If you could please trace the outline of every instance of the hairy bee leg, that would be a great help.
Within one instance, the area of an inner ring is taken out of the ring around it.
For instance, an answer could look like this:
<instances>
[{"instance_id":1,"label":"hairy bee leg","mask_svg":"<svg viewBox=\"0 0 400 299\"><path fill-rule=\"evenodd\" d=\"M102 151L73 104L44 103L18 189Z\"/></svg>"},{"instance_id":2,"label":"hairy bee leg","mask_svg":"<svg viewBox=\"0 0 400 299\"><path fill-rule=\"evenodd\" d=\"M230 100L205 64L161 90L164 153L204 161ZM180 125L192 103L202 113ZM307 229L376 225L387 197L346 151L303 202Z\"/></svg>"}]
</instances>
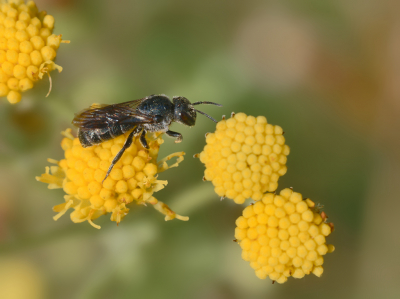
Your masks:
<instances>
[{"instance_id":1,"label":"hairy bee leg","mask_svg":"<svg viewBox=\"0 0 400 299\"><path fill-rule=\"evenodd\" d=\"M148 149L149 149L149 147L146 140L145 135L146 135L146 131L144 130L143 130L139 140L140 140L141 145L145 148Z\"/></svg>"},{"instance_id":2,"label":"hairy bee leg","mask_svg":"<svg viewBox=\"0 0 400 299\"><path fill-rule=\"evenodd\" d=\"M179 143L181 142L183 138L181 134L180 133L168 130L166 133L168 136L176 138L175 143Z\"/></svg>"},{"instance_id":3,"label":"hairy bee leg","mask_svg":"<svg viewBox=\"0 0 400 299\"><path fill-rule=\"evenodd\" d=\"M125 142L122 148L117 154L112 161L110 166L107 172L105 177L102 182L103 183L104 181L109 175L115 164L119 161L126 149L127 149L131 146L133 138L134 135L138 133L138 127L137 127L130 133ZM139 130L140 132L140 129Z\"/></svg>"}]
</instances>

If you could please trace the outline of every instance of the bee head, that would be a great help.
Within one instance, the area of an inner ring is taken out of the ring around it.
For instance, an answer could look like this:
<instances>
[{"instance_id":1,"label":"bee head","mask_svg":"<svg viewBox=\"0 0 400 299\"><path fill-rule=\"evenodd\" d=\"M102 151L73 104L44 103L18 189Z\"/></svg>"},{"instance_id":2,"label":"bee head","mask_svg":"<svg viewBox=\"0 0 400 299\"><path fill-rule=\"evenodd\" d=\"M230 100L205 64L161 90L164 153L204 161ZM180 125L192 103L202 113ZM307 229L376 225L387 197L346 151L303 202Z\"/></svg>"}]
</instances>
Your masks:
<instances>
[{"instance_id":1,"label":"bee head","mask_svg":"<svg viewBox=\"0 0 400 299\"><path fill-rule=\"evenodd\" d=\"M174 112L174 121L189 126L194 126L196 121L196 112L197 112L204 115L212 120L216 123L218 122L215 119L203 112L195 109L193 106L201 104L210 104L214 105L219 106L221 107L222 105L211 102L196 102L192 104L189 100L184 97L174 97L173 99L174 107L175 105Z\"/></svg>"},{"instance_id":2,"label":"bee head","mask_svg":"<svg viewBox=\"0 0 400 299\"><path fill-rule=\"evenodd\" d=\"M174 108L174 121L189 126L194 126L196 121L196 112L192 106L192 105L189 100L188 100L184 97L175 97L173 98Z\"/></svg>"}]
</instances>

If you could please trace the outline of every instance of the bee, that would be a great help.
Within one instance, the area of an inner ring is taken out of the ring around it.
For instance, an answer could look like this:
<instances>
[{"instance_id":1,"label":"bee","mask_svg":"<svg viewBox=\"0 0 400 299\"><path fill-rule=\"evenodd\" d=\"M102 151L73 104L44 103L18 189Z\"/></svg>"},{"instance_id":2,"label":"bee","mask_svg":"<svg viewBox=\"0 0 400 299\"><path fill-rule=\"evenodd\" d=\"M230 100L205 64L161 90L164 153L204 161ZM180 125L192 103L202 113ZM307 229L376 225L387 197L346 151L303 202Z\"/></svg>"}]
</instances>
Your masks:
<instances>
[{"instance_id":1,"label":"bee","mask_svg":"<svg viewBox=\"0 0 400 299\"><path fill-rule=\"evenodd\" d=\"M145 136L147 132L164 132L169 136L175 138L175 143L182 142L182 134L169 130L170 123L175 122L191 127L195 125L196 119L196 112L204 115L216 123L218 122L207 114L194 108L194 106L202 104L210 104L222 107L222 105L216 103L204 101L192 103L185 97L173 97L172 101L165 95L151 95L141 99L111 105L95 104L75 115L72 124L78 127L78 137L80 142L83 147L89 147L117 137L127 132L131 131L126 140L122 148L113 159L105 177L103 181L107 178L115 164L119 161L126 149L130 147L134 136L140 135L140 142L144 148L149 149Z\"/></svg>"}]
</instances>

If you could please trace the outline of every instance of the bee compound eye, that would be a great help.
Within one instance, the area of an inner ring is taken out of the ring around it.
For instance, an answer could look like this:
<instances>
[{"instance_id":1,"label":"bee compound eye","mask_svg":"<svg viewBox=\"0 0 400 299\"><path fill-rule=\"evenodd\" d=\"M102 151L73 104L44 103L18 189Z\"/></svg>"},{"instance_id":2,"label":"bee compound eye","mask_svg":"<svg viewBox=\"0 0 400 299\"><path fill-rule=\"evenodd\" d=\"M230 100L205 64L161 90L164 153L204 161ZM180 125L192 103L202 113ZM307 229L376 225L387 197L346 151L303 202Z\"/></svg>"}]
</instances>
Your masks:
<instances>
[{"instance_id":1,"label":"bee compound eye","mask_svg":"<svg viewBox=\"0 0 400 299\"><path fill-rule=\"evenodd\" d=\"M195 122L195 118L194 118L188 113L184 111L183 110L180 114L180 118L183 123L189 126L193 126Z\"/></svg>"},{"instance_id":2,"label":"bee compound eye","mask_svg":"<svg viewBox=\"0 0 400 299\"><path fill-rule=\"evenodd\" d=\"M183 113L179 113L179 117L180 116L182 121L186 123L186 122L188 119L188 114L184 112Z\"/></svg>"}]
</instances>

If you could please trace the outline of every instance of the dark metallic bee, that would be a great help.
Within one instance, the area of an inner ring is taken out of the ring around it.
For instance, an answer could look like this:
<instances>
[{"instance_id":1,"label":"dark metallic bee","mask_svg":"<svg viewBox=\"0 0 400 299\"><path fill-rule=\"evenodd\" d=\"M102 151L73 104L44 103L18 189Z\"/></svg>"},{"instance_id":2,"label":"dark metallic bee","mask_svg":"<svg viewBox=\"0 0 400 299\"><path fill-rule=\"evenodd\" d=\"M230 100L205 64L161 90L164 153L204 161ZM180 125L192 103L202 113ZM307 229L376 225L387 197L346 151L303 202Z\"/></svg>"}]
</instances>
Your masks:
<instances>
[{"instance_id":1,"label":"dark metallic bee","mask_svg":"<svg viewBox=\"0 0 400 299\"><path fill-rule=\"evenodd\" d=\"M215 119L205 113L195 109L193 106L201 104L210 104L218 106L223 106L212 102L198 102L192 103L184 97L173 97L172 103L166 95L152 95L141 99L110 105L104 105L94 104L90 107L75 115L72 124L78 127L78 135L80 142L83 147L88 147L114 138L132 130L125 142L122 148L114 158L104 179L106 179L114 166L122 156L125 150L131 146L133 137L140 134L140 141L144 148L149 148L145 136L147 132L164 132L169 136L176 138L175 142L178 143L182 141L182 134L168 130L172 122L177 122L189 126L194 126L196 121L196 111L217 122Z\"/></svg>"}]
</instances>

